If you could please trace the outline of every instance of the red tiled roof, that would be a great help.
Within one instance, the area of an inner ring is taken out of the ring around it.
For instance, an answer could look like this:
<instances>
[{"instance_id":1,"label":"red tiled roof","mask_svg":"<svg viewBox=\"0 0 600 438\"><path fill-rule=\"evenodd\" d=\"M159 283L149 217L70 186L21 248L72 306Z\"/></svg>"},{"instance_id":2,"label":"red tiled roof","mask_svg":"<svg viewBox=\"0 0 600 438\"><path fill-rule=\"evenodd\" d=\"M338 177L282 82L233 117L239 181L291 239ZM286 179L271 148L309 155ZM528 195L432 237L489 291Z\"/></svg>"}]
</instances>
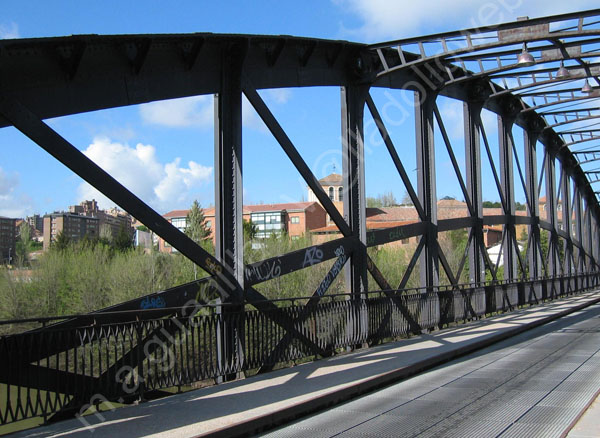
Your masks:
<instances>
[{"instance_id":1,"label":"red tiled roof","mask_svg":"<svg viewBox=\"0 0 600 438\"><path fill-rule=\"evenodd\" d=\"M267 204L249 205L243 206L243 214L249 214L255 212L282 211L282 210L291 211L303 211L311 208L311 206L320 204L314 202L298 202L294 203ZM173 218L186 217L189 211L190 210L173 210L164 214L163 217L170 219ZM205 216L210 217L215 216L215 207L210 207L202 209Z\"/></svg>"},{"instance_id":2,"label":"red tiled roof","mask_svg":"<svg viewBox=\"0 0 600 438\"><path fill-rule=\"evenodd\" d=\"M184 210L173 210L169 212L164 214L163 217L168 219L186 217L189 211L188 209ZM207 208L202 208L202 211L205 217L214 217L215 215L215 207L209 207Z\"/></svg>"},{"instance_id":3,"label":"red tiled roof","mask_svg":"<svg viewBox=\"0 0 600 438\"><path fill-rule=\"evenodd\" d=\"M544 204L548 201L547 200L546 196L543 196L539 198L539 204ZM562 204L562 199L559 199L558 202L560 204Z\"/></svg>"},{"instance_id":4,"label":"red tiled roof","mask_svg":"<svg viewBox=\"0 0 600 438\"><path fill-rule=\"evenodd\" d=\"M418 220L418 215L416 209L411 206L400 206L396 207L366 208L366 216L368 221L388 222L391 221L401 221Z\"/></svg>"},{"instance_id":5,"label":"red tiled roof","mask_svg":"<svg viewBox=\"0 0 600 438\"><path fill-rule=\"evenodd\" d=\"M504 212L502 208L483 208L483 216L493 216L504 215ZM525 216L527 215L527 211L525 210L516 210L515 213L516 216Z\"/></svg>"},{"instance_id":6,"label":"red tiled roof","mask_svg":"<svg viewBox=\"0 0 600 438\"><path fill-rule=\"evenodd\" d=\"M467 208L467 204L465 202L459 201L455 199L442 199L437 202L438 209L439 208L462 208L466 209Z\"/></svg>"},{"instance_id":7,"label":"red tiled roof","mask_svg":"<svg viewBox=\"0 0 600 438\"><path fill-rule=\"evenodd\" d=\"M331 174L318 180L320 183L324 183L327 185L342 185L342 175L334 173Z\"/></svg>"},{"instance_id":8,"label":"red tiled roof","mask_svg":"<svg viewBox=\"0 0 600 438\"><path fill-rule=\"evenodd\" d=\"M186 217L189 211L190 210L173 210L169 212L164 214L163 217L167 218L171 218Z\"/></svg>"},{"instance_id":9,"label":"red tiled roof","mask_svg":"<svg viewBox=\"0 0 600 438\"><path fill-rule=\"evenodd\" d=\"M376 208L370 207L366 208L366 213L367 221L372 222L400 222L415 221L419 219L416 209L412 206L395 206ZM243 214L250 214L255 212L284 211L304 211L315 205L321 206L318 202L296 202L293 203L245 205L243 208ZM446 209L453 211L463 209L466 211L464 216L468 216L466 204L461 201L453 200L440 200L437 205L441 211ZM186 217L189 210L173 210L163 215L163 217L168 218ZM487 216L504 215L503 208L483 208L483 215ZM204 215L210 217L215 215L215 207L203 208ZM333 202L340 213L343 211L343 202ZM516 216L526 216L527 212L524 210L516 210ZM444 217L443 212L437 212L440 218Z\"/></svg>"},{"instance_id":10,"label":"red tiled roof","mask_svg":"<svg viewBox=\"0 0 600 438\"><path fill-rule=\"evenodd\" d=\"M367 221L366 226L367 230L380 229L390 228L410 224L418 221L395 221L377 222L373 222ZM311 232L315 233L335 232L339 232L338 227L334 224L323 227L311 230Z\"/></svg>"},{"instance_id":11,"label":"red tiled roof","mask_svg":"<svg viewBox=\"0 0 600 438\"><path fill-rule=\"evenodd\" d=\"M395 227L414 223L419 222L417 221L399 221L377 222L370 222L368 220L366 224L367 230L374 229L382 229Z\"/></svg>"},{"instance_id":12,"label":"red tiled roof","mask_svg":"<svg viewBox=\"0 0 600 438\"><path fill-rule=\"evenodd\" d=\"M289 211L303 211L318 203L314 202L297 202L295 203L266 204L252 205L248 205L244 206L244 210L246 210L251 213L257 212L280 211L284 210Z\"/></svg>"}]
</instances>

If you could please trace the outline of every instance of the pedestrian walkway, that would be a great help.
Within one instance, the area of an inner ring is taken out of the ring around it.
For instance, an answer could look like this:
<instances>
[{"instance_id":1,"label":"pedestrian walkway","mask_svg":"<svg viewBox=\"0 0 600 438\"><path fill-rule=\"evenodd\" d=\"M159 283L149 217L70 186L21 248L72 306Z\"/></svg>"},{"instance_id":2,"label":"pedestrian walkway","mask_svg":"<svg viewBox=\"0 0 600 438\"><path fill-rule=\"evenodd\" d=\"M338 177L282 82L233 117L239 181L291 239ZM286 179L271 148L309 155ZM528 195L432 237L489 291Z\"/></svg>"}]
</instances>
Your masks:
<instances>
[{"instance_id":1,"label":"pedestrian walkway","mask_svg":"<svg viewBox=\"0 0 600 438\"><path fill-rule=\"evenodd\" d=\"M589 408L582 412L582 416L577 421L569 432L566 438L596 438L600 437L600 397L597 392L596 398L590 403Z\"/></svg>"},{"instance_id":2,"label":"pedestrian walkway","mask_svg":"<svg viewBox=\"0 0 600 438\"><path fill-rule=\"evenodd\" d=\"M461 325L445 330L391 343L385 345L269 373L217 386L206 388L153 401L85 417L86 425L78 419L71 420L19 433L15 437L87 437L92 429L94 438L121 436L136 437L148 436L159 437L224 436L228 437L250 435L274 424L280 424L364 394L443 363L591 305L600 302L600 292L590 292L581 295Z\"/></svg>"},{"instance_id":3,"label":"pedestrian walkway","mask_svg":"<svg viewBox=\"0 0 600 438\"><path fill-rule=\"evenodd\" d=\"M263 438L400 438L520 438L524 437L557 438L565 434L586 408L600 386L600 304L596 304L544 325L522 333L381 389L266 433ZM588 436L600 437L597 430Z\"/></svg>"}]
</instances>

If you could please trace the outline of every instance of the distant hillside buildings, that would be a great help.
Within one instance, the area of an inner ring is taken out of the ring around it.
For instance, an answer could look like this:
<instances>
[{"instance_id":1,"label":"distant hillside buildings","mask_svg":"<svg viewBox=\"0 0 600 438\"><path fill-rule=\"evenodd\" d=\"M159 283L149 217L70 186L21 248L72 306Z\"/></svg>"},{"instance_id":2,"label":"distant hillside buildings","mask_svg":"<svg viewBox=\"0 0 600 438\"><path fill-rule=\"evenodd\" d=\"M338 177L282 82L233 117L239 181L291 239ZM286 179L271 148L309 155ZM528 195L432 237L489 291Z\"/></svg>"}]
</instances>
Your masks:
<instances>
[{"instance_id":1,"label":"distant hillside buildings","mask_svg":"<svg viewBox=\"0 0 600 438\"><path fill-rule=\"evenodd\" d=\"M133 237L132 219L129 214L117 208L113 208L108 210L100 210L95 200L88 201L86 200L77 205L69 206L69 212L57 212L44 216L43 235L44 233L43 247L46 251L56 239L57 235L62 232L72 241L78 241L87 235L91 239L102 237L116 236L122 227Z\"/></svg>"},{"instance_id":2,"label":"distant hillside buildings","mask_svg":"<svg viewBox=\"0 0 600 438\"><path fill-rule=\"evenodd\" d=\"M14 256L16 248L16 219L9 218L0 216L0 262L9 262Z\"/></svg>"},{"instance_id":3,"label":"distant hillside buildings","mask_svg":"<svg viewBox=\"0 0 600 438\"><path fill-rule=\"evenodd\" d=\"M95 200L86 200L77 205L70 206L67 212L57 212L43 216L34 215L25 219L32 231L31 236L43 241L43 247L46 251L61 231L73 241L77 241L86 236L92 238L116 236L123 227L135 240L135 244L148 249L157 244L160 251L168 253L175 252L168 243L147 231L134 230L131 215L117 208L101 210ZM274 204L244 205L243 210L243 219L251 222L256 226L257 232L255 238L259 241L275 234L285 232L291 239L310 234L316 243L340 237L340 232L319 202L312 190L308 188L308 201ZM391 228L419 221L416 209L412 205L366 208L366 222L367 230ZM5 263L14 258L18 233L17 229L22 220L0 217L0 263ZM333 173L319 180L325 192L342 215L344 195L342 175ZM465 217L469 215L467 206L464 202L452 199L442 199L437 202L438 220ZM163 216L181 231L185 230L188 210L173 210ZM502 226L484 226L484 238L486 247L491 247L502 239ZM211 207L203 209L207 227L210 231L214 244L215 209ZM503 215L502 208L483 208L483 216ZM545 196L539 199L540 217L544 220L547 216ZM417 241L417 237L396 241L392 245L406 245ZM526 225L517 225L517 237L528 230ZM557 207L558 221L562 221L562 205L559 200ZM516 214L525 216L528 212L517 209ZM142 225L137 221L136 226Z\"/></svg>"},{"instance_id":4,"label":"distant hillside buildings","mask_svg":"<svg viewBox=\"0 0 600 438\"><path fill-rule=\"evenodd\" d=\"M296 203L272 204L249 205L243 206L243 219L252 222L257 228L256 239L265 239L276 233L285 232L293 239L309 233L311 231L326 225L326 212L318 202L298 202ZM188 210L174 210L164 214L165 218L183 232L187 225L186 221ZM203 209L206 227L210 230L214 244L215 238L215 209L212 207ZM159 239L159 250L166 253L174 252L172 247L162 239Z\"/></svg>"},{"instance_id":5,"label":"distant hillside buildings","mask_svg":"<svg viewBox=\"0 0 600 438\"><path fill-rule=\"evenodd\" d=\"M293 239L303 235L311 234L316 243L340 237L341 233L320 204L312 190L308 188L308 202L275 204L247 205L243 206L243 219L252 221L257 228L256 239L264 239L275 233L284 232ZM388 207L366 208L366 230L389 228L418 222L419 218L416 209L411 205L401 205ZM324 190L340 213L343 215L343 186L342 175L333 173L319 180ZM466 203L453 199L442 199L437 202L438 220L466 217L469 213ZM502 226L484 226L484 244L490 248L502 239ZM189 210L173 210L163 216L183 232L186 227L186 218ZM214 241L215 208L207 208L203 210L206 221L206 225L211 231L211 236ZM502 208L483 208L483 216L502 215ZM163 252L174 252L172 247L159 238L159 250ZM393 242L392 245L401 245L416 244L418 237ZM518 237L526 229L527 225L516 225ZM518 210L515 215L526 215L526 211ZM545 203L545 197L539 201Z\"/></svg>"}]
</instances>

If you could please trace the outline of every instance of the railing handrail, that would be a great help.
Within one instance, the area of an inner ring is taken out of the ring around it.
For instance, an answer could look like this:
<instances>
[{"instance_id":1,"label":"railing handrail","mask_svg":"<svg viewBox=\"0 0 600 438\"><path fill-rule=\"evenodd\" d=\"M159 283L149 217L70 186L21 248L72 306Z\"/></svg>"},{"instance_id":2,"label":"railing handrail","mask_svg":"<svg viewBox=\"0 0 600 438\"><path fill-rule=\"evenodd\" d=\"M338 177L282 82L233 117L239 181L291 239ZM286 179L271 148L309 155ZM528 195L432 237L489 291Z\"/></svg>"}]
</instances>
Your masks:
<instances>
[{"instance_id":1,"label":"railing handrail","mask_svg":"<svg viewBox=\"0 0 600 438\"><path fill-rule=\"evenodd\" d=\"M34 323L45 324L53 322L62 322L77 318L83 318L88 321L93 321L119 315L138 315L167 314L173 316L186 309L190 308L197 312L200 309L212 309L234 307L239 307L239 303L196 303L190 306L183 306L148 309L137 309L88 313L25 318L21 319L0 320L0 326L16 324ZM367 296L393 293L407 297L432 292L440 292L494 286L528 284L537 282L566 279L599 274L599 271L572 275L558 275L554 277L540 277L518 281L498 280L490 280L480 283L459 283L455 285L440 285L433 287L419 287L400 289L385 289L368 291L363 294ZM296 296L271 299L263 301L272 303L291 302L291 306L295 306L297 301L311 300L312 296ZM349 293L326 294L319 299L331 299L343 297L349 298L353 295ZM81 327L95 325L95 322L90 324L82 324ZM415 294L410 294L411 290Z\"/></svg>"}]
</instances>

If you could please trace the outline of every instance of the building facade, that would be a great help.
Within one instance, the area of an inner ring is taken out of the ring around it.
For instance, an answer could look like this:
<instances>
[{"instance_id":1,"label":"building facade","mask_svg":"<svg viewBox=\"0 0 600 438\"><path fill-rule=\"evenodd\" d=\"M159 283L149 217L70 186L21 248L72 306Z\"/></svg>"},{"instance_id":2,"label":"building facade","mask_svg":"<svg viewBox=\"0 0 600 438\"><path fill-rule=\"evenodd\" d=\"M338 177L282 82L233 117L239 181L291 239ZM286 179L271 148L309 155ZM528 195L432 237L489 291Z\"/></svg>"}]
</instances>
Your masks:
<instances>
[{"instance_id":1,"label":"building facade","mask_svg":"<svg viewBox=\"0 0 600 438\"><path fill-rule=\"evenodd\" d=\"M32 230L36 230L42 233L43 233L43 221L44 223L43 217L37 214L32 215L34 216L30 216L26 218L27 223L29 224L32 229Z\"/></svg>"},{"instance_id":2,"label":"building facade","mask_svg":"<svg viewBox=\"0 0 600 438\"><path fill-rule=\"evenodd\" d=\"M335 202L343 202L343 188L342 175L333 173L323 178L319 179L319 182L330 199ZM308 188L308 202L318 202L317 198L312 190L313 189Z\"/></svg>"},{"instance_id":3,"label":"building facade","mask_svg":"<svg viewBox=\"0 0 600 438\"><path fill-rule=\"evenodd\" d=\"M10 263L12 258L14 259L16 247L16 219L9 218L0 216L0 263Z\"/></svg>"},{"instance_id":4,"label":"building facade","mask_svg":"<svg viewBox=\"0 0 600 438\"><path fill-rule=\"evenodd\" d=\"M72 241L76 242L86 236L92 239L99 237L100 223L98 218L69 213L53 213L44 217L44 233L43 250L49 249L52 243L56 241L56 238L61 232Z\"/></svg>"},{"instance_id":5,"label":"building facade","mask_svg":"<svg viewBox=\"0 0 600 438\"><path fill-rule=\"evenodd\" d=\"M243 220L250 221L255 225L257 230L256 239L264 239L276 234L285 233L292 239L296 239L326 225L326 212L318 202L299 202L292 203L247 205L243 207ZM181 231L185 231L188 210L173 210L163 216L171 223ZM203 210L206 225L210 232L210 236L214 245L215 241L214 225L215 221L215 209L211 207ZM160 252L171 253L177 251L161 238L158 243Z\"/></svg>"},{"instance_id":6,"label":"building facade","mask_svg":"<svg viewBox=\"0 0 600 438\"><path fill-rule=\"evenodd\" d=\"M70 206L69 211L70 213L88 217L96 217L99 221L99 229L113 237L117 236L121 229L125 229L129 236L133 238L134 230L132 226L132 217L126 212L115 207L110 209L104 210L99 209L97 202L93 199L90 201L86 200L77 205Z\"/></svg>"}]
</instances>

